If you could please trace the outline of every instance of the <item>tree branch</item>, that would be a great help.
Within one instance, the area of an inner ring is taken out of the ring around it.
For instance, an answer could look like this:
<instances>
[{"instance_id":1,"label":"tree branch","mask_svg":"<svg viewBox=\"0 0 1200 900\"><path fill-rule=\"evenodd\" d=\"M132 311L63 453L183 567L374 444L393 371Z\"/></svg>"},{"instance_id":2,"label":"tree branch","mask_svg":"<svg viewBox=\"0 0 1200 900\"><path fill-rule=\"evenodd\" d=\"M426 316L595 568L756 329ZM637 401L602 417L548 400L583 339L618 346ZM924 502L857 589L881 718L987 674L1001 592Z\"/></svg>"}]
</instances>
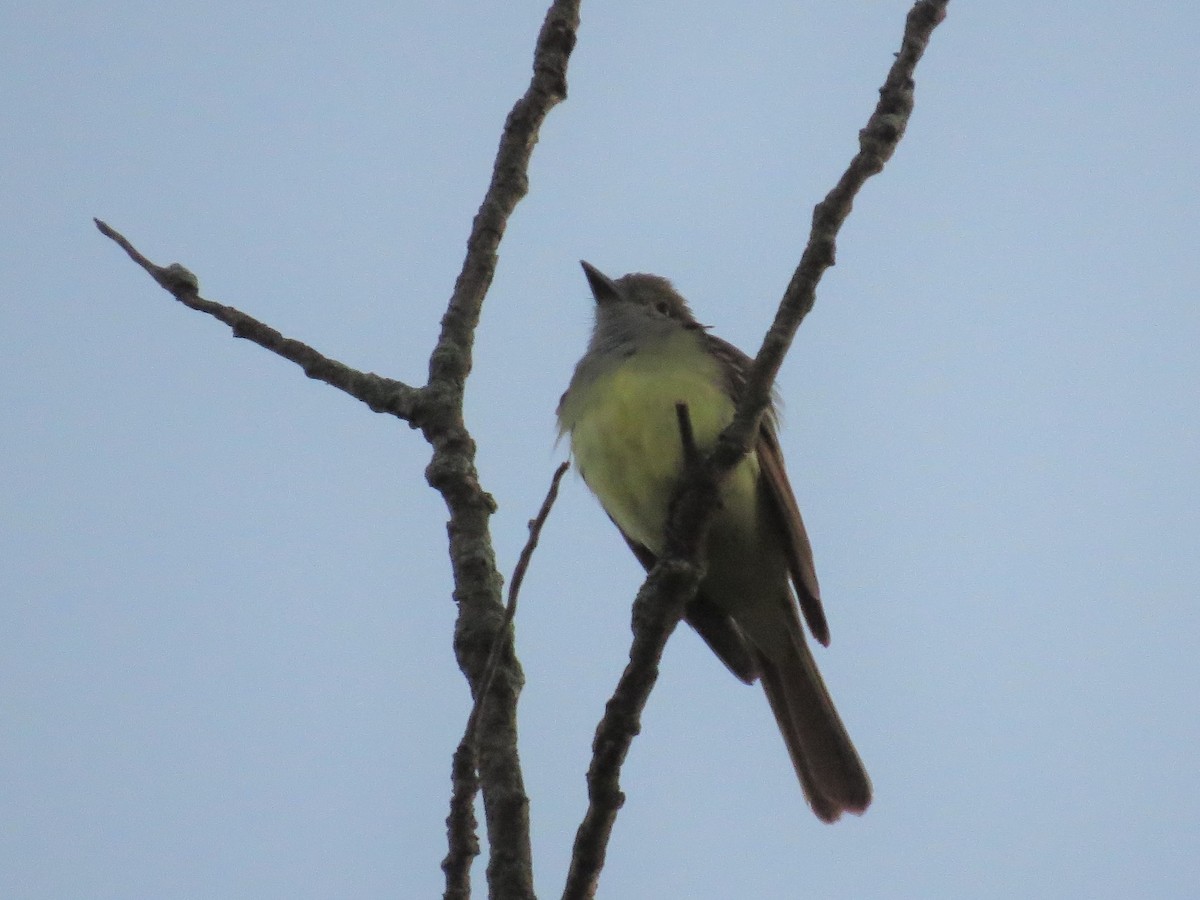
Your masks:
<instances>
[{"instance_id":1,"label":"tree branch","mask_svg":"<svg viewBox=\"0 0 1200 900\"><path fill-rule=\"evenodd\" d=\"M634 635L629 662L597 728L588 776L589 806L577 834L563 897L567 900L590 900L595 894L613 824L624 799L619 786L619 772L633 738L640 732L640 717L655 682L663 648L699 585L701 549L718 502L718 487L723 477L744 457L770 398L770 389L799 323L815 303L815 290L825 270L834 263L835 238L865 180L881 170L902 137L913 105L912 75L934 29L944 18L948 0L918 0L908 15L901 49L880 92L880 101L860 135L860 149L833 190L815 209L809 240L753 366L735 416L705 463L680 480L669 512L664 553L649 574L634 603L633 624ZM679 413L681 433L686 443L686 419Z\"/></svg>"},{"instance_id":2,"label":"tree branch","mask_svg":"<svg viewBox=\"0 0 1200 900\"><path fill-rule=\"evenodd\" d=\"M949 0L918 0L907 15L902 45L880 91L878 104L859 136L860 149L836 185L814 209L810 237L750 371L736 417L720 438L712 461L722 472L729 472L745 454L770 398L771 388L801 321L813 307L818 283L827 269L835 264L836 238L852 207L854 199L866 180L882 170L904 135L914 104L914 72L935 27L944 20Z\"/></svg>"},{"instance_id":3,"label":"tree branch","mask_svg":"<svg viewBox=\"0 0 1200 900\"><path fill-rule=\"evenodd\" d=\"M632 614L633 638L629 660L607 705L593 741L593 756L587 774L589 805L577 833L563 895L564 900L586 900L595 896L615 818L625 799L619 783L619 774L634 738L640 731L640 716L658 677L661 659L667 641L682 617L687 603L694 597L703 573L697 561L709 522L700 522L694 532L682 537L696 541L680 556L665 555L652 569L635 598ZM680 402L675 408L682 447L683 472L681 484L704 475L703 460L695 442L688 406Z\"/></svg>"},{"instance_id":4,"label":"tree branch","mask_svg":"<svg viewBox=\"0 0 1200 900\"><path fill-rule=\"evenodd\" d=\"M327 357L302 342L286 337L270 326L234 308L205 299L199 295L198 279L178 262L162 268L147 259L120 233L98 218L93 220L101 233L113 240L161 286L187 307L210 315L229 326L235 338L247 339L272 352L299 365L309 377L326 383L363 402L375 412L391 414L417 427L421 424L421 391L399 381L353 369L336 360Z\"/></svg>"},{"instance_id":5,"label":"tree branch","mask_svg":"<svg viewBox=\"0 0 1200 900\"><path fill-rule=\"evenodd\" d=\"M453 757L451 809L447 819L449 851L442 865L446 878L445 900L465 900L470 896L469 873L472 861L480 852L479 842L475 834L476 822L473 811L474 798L478 790L477 767L477 735L482 700L476 699L459 745ZM557 497L560 483L570 464L564 461L554 473L547 494L537 515L529 524L529 536L516 565L511 579L505 612L504 627L514 622L520 588L540 538L541 532ZM498 664L504 630L497 631L477 697L487 697Z\"/></svg>"},{"instance_id":6,"label":"tree branch","mask_svg":"<svg viewBox=\"0 0 1200 900\"><path fill-rule=\"evenodd\" d=\"M524 676L513 650L512 625L506 622L500 596L501 584L487 523L496 504L480 485L474 463L475 447L463 420L463 389L471 368L473 340L483 300L494 274L497 249L512 210L528 190L527 168L541 125L550 109L566 97L566 70L579 22L579 0L555 0L548 10L537 39L530 86L507 117L488 189L472 225L467 254L442 322L440 337L430 359L427 392L430 411L421 428L435 450L426 472L427 482L441 493L449 511L450 555L459 610L454 637L455 654L478 702L492 647L500 640L499 659L479 716L477 735L478 759L490 851L487 877L491 896L508 898L533 898L529 810L518 758L516 707Z\"/></svg>"},{"instance_id":7,"label":"tree branch","mask_svg":"<svg viewBox=\"0 0 1200 900\"><path fill-rule=\"evenodd\" d=\"M468 734L464 736L452 757L452 792L449 813L446 820L449 850L442 863L446 884L442 900L467 900L470 896L470 870L473 860L482 852L476 831L477 823L474 812L474 803L479 786L476 749Z\"/></svg>"},{"instance_id":8,"label":"tree branch","mask_svg":"<svg viewBox=\"0 0 1200 900\"><path fill-rule=\"evenodd\" d=\"M530 86L506 119L489 186L473 223L464 263L443 318L441 332L429 362L429 381L419 388L349 368L236 309L199 297L197 278L178 263L163 268L149 261L125 238L99 219L95 225L180 302L225 322L234 333L300 365L309 376L327 382L381 412L389 412L419 428L434 449L425 479L441 493L449 511L448 530L455 599L459 605L454 638L455 655L477 701L486 694L476 731L479 774L483 792L490 850L488 881L492 897L533 898L532 869L527 798L517 756L516 703L524 678L513 651L511 622L506 620L501 599L501 582L487 525L496 503L480 484L474 462L475 446L463 419L462 401L480 309L495 270L497 249L512 211L528 191L527 168L541 125L550 109L566 97L566 70L579 22L579 0L553 0L537 38ZM495 674L485 692L481 689L492 646L499 646ZM456 756L456 779L465 763Z\"/></svg>"}]
</instances>

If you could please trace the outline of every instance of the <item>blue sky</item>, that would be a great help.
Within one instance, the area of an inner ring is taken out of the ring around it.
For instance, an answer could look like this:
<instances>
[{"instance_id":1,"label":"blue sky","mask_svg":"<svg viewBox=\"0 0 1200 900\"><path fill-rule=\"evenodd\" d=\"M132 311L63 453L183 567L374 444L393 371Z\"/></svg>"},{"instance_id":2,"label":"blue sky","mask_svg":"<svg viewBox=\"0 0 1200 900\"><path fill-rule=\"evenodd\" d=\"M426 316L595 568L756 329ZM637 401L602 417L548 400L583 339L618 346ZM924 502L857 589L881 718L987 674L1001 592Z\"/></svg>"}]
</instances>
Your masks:
<instances>
[{"instance_id":1,"label":"blue sky","mask_svg":"<svg viewBox=\"0 0 1200 900\"><path fill-rule=\"evenodd\" d=\"M419 384L508 109L525 87L542 5L116 3L103 6L10 3L2 14L0 192L8 233L0 249L0 348L8 371L0 407L0 875L3 897L424 897L439 894L450 759L469 700L453 661L443 505L423 481L424 441L172 301L91 226L100 215L159 263L186 263L208 297L240 308L352 365ZM954 3L917 74L917 109L896 158L862 193L781 378L787 460L813 542L834 640L817 658L876 784L876 803L864 817L824 827L807 811L761 692L737 684L690 633L676 635L624 775L625 790L601 897L1191 897L1200 892L1198 585L1200 578L1200 451L1196 66L1200 13L1194 5ZM842 4L585 4L567 102L551 113L533 159L530 194L511 221L482 321L468 405L503 569L509 573L557 460L552 411L588 336L591 302L577 263L668 275L715 332L753 351L801 252L811 212L849 159L900 37L906 3L869 0ZM628 609L642 573L579 480L569 476L523 590L517 640L528 681L519 710L540 894L557 895L580 814L591 734L628 650Z\"/></svg>"}]
</instances>

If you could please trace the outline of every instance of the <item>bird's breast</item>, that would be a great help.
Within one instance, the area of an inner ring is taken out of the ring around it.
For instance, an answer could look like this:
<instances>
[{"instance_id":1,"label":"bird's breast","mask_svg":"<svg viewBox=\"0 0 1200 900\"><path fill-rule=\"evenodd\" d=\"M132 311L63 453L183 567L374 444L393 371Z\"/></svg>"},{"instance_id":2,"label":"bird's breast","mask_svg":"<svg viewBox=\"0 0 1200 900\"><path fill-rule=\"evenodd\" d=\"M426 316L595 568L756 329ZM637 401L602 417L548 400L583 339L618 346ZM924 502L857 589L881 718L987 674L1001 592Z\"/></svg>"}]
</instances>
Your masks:
<instances>
[{"instance_id":1,"label":"bird's breast","mask_svg":"<svg viewBox=\"0 0 1200 900\"><path fill-rule=\"evenodd\" d=\"M564 404L562 427L570 433L573 454L581 474L608 513L627 535L657 554L661 553L667 508L682 466L682 444L675 405L686 404L698 447L706 452L735 413L717 362L698 345L694 335L686 333L660 347L640 350L598 374L588 386L573 385ZM738 510L738 497L753 498L758 461L751 455L732 475L724 493L728 508L722 515L743 513L752 516L752 501L745 511Z\"/></svg>"}]
</instances>

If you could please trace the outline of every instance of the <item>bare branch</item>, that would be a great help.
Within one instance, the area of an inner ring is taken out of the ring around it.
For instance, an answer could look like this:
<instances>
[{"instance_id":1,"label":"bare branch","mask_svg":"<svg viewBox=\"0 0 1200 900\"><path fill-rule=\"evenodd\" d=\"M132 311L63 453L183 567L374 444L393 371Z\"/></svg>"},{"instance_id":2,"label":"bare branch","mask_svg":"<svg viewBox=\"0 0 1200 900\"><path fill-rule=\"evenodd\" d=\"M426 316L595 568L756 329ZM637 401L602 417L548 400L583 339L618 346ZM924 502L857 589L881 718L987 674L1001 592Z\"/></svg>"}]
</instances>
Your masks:
<instances>
[{"instance_id":1,"label":"bare branch","mask_svg":"<svg viewBox=\"0 0 1200 900\"><path fill-rule=\"evenodd\" d=\"M395 415L416 427L420 427L421 391L398 381L353 369L336 360L327 357L302 342L289 338L262 322L234 308L205 299L199 295L197 278L177 262L162 268L145 257L121 234L100 219L94 219L97 228L116 243L161 286L187 307L209 314L230 327L234 337L246 339L300 366L308 377L324 382L363 402L373 411Z\"/></svg>"},{"instance_id":2,"label":"bare branch","mask_svg":"<svg viewBox=\"0 0 1200 900\"><path fill-rule=\"evenodd\" d=\"M589 900L595 895L615 819L625 799L619 783L620 772L634 737L640 733L640 717L658 676L663 650L700 582L701 570L696 564L664 556L654 567L635 599L633 610L633 638L629 661L606 708L593 740L593 756L587 775L589 805L575 838L570 867L563 893L564 900Z\"/></svg>"},{"instance_id":3,"label":"bare branch","mask_svg":"<svg viewBox=\"0 0 1200 900\"><path fill-rule=\"evenodd\" d=\"M878 104L859 136L860 148L837 184L814 209L810 237L752 367L734 421L721 437L713 461L723 471L730 471L745 454L770 398L770 391L800 322L814 306L817 286L825 271L835 264L836 237L851 210L855 196L868 178L880 172L893 154L906 129L914 105L914 72L935 27L944 20L949 0L918 0L907 15L902 45L880 91Z\"/></svg>"},{"instance_id":4,"label":"bare branch","mask_svg":"<svg viewBox=\"0 0 1200 900\"><path fill-rule=\"evenodd\" d=\"M579 18L579 0L555 0L548 10L537 40L533 65L534 74L526 93L513 107L506 120L487 193L474 220L467 253L442 324L439 340L430 360L430 385L460 390L471 367L471 347L483 300L494 274L498 248L511 213L528 191L528 164L542 124L550 109L567 97L566 73L569 57L575 45Z\"/></svg>"},{"instance_id":5,"label":"bare branch","mask_svg":"<svg viewBox=\"0 0 1200 900\"><path fill-rule=\"evenodd\" d=\"M537 548L542 530L556 500L561 481L571 464L565 460L556 470L552 477L551 485L536 517L529 522L529 537L520 555L511 579L505 618L507 623L511 623L515 617L518 594L531 561L533 553Z\"/></svg>"},{"instance_id":6,"label":"bare branch","mask_svg":"<svg viewBox=\"0 0 1200 900\"><path fill-rule=\"evenodd\" d=\"M495 501L481 488L474 462L475 447L463 420L462 397L482 302L494 274L497 249L512 210L528 190L527 168L541 125L550 109L565 97L567 66L579 21L579 0L554 0L547 13L536 43L531 83L506 120L490 184L474 220L464 263L442 322L442 330L430 360L427 394L431 414L423 420L423 431L435 450L425 477L442 494L449 510L450 555L459 610L454 639L455 654L478 702L491 653L499 635L499 656L476 727L478 758L490 850L487 876L491 896L510 898L534 897L528 802L518 759L516 705L524 677L513 648L511 623L506 621L500 599L501 579L497 571L488 525Z\"/></svg>"},{"instance_id":7,"label":"bare branch","mask_svg":"<svg viewBox=\"0 0 1200 900\"><path fill-rule=\"evenodd\" d=\"M677 554L669 551L653 567L634 601L632 615L633 639L628 662L598 726L593 743L593 756L587 775L589 805L577 833L563 896L565 900L587 900L595 895L614 821L625 800L619 784L620 771L635 736L640 732L640 717L656 681L665 644L683 616L686 605L695 595L703 572L697 561L712 515L688 532L680 531L681 537L693 542ZM696 445L688 405L680 402L675 407L682 448L683 472L680 485L700 481L713 488L712 503L716 504L715 484ZM674 510L681 496L677 490L668 521L678 520Z\"/></svg>"},{"instance_id":8,"label":"bare branch","mask_svg":"<svg viewBox=\"0 0 1200 900\"><path fill-rule=\"evenodd\" d=\"M446 875L445 900L469 897L469 873L471 862L481 851L475 832L476 823L473 812L474 797L478 789L476 739L480 708L489 691L500 656L504 629L497 631L482 681L462 738L453 758L451 810L447 818L449 850L442 867ZM561 480L569 467L569 462L563 462L554 473L546 496L536 516L529 524L529 537L516 564L510 583L504 621L506 627L514 621L520 588L543 529L557 496Z\"/></svg>"},{"instance_id":9,"label":"bare branch","mask_svg":"<svg viewBox=\"0 0 1200 900\"><path fill-rule=\"evenodd\" d=\"M837 185L815 209L810 239L755 362L736 415L705 464L680 481L668 515L665 549L635 599L633 619L634 636L629 661L597 730L588 776L589 806L576 837L563 898L589 900L595 895L613 823L624 798L619 787L619 772L633 737L640 731L640 717L656 679L663 648L699 585L702 573L697 563L718 501L718 485L745 454L770 397L770 387L802 317L813 307L817 283L834 260L835 237L851 208L854 197L868 177L881 171L903 134L913 103L913 73L933 30L944 18L948 0L918 0L908 16L901 49L884 83L879 103L860 136L860 150ZM689 420L677 409L682 438L686 445Z\"/></svg>"},{"instance_id":10,"label":"bare branch","mask_svg":"<svg viewBox=\"0 0 1200 900\"><path fill-rule=\"evenodd\" d=\"M470 870L473 860L482 852L476 831L477 823L474 813L474 801L478 791L477 762L474 744L465 734L452 758L452 792L449 813L446 820L450 848L442 864L446 879L445 900L467 900L470 896Z\"/></svg>"}]
</instances>

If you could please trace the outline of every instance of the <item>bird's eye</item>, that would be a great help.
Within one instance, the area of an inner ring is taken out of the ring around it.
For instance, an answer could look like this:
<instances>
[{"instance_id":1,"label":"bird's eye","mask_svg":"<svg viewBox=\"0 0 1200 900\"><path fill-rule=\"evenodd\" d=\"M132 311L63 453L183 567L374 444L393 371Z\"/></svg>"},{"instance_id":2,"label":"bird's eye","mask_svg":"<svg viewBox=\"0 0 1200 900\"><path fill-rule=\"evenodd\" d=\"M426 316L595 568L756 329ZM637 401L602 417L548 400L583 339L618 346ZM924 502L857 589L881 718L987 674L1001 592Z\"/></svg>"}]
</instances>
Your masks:
<instances>
[{"instance_id":1,"label":"bird's eye","mask_svg":"<svg viewBox=\"0 0 1200 900\"><path fill-rule=\"evenodd\" d=\"M668 316L670 311L669 306L665 301L658 301L655 305L655 309L664 316Z\"/></svg>"}]
</instances>

